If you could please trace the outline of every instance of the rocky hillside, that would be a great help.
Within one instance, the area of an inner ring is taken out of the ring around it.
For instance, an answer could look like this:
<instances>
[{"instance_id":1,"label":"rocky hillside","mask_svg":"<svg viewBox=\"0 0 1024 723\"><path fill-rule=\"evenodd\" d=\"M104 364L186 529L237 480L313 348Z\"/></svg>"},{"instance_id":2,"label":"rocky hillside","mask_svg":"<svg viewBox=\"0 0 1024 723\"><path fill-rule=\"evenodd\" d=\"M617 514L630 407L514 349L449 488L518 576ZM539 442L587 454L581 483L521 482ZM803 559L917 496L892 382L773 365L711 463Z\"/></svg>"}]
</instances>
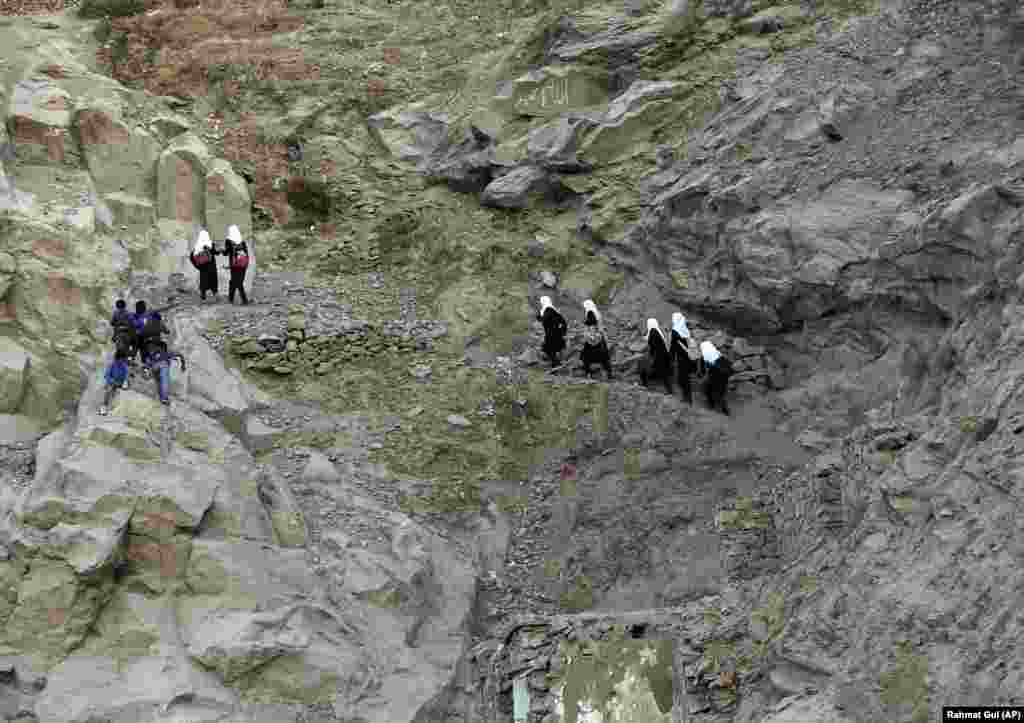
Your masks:
<instances>
[{"instance_id":1,"label":"rocky hillside","mask_svg":"<svg viewBox=\"0 0 1024 723\"><path fill-rule=\"evenodd\" d=\"M0 717L19 723L433 721L938 721L942 705L1024 704L1020 563L1024 548L1017 448L1024 271L1024 11L1012 0L683 0L678 2L441 4L83 2L78 7L1 3L0 176ZM738 363L730 418L638 385L633 368L647 316L667 320L680 308L698 341L709 337ZM97 416L110 331L105 320L117 295L167 306L187 369L174 368L171 407L157 403L152 381L136 373L108 416ZM616 377L607 383L538 364L534 306L543 292L569 316L576 350L582 300L598 301L613 343ZM259 258L248 274L251 305L201 304L184 254L200 225L217 236L237 222Z\"/></svg>"}]
</instances>

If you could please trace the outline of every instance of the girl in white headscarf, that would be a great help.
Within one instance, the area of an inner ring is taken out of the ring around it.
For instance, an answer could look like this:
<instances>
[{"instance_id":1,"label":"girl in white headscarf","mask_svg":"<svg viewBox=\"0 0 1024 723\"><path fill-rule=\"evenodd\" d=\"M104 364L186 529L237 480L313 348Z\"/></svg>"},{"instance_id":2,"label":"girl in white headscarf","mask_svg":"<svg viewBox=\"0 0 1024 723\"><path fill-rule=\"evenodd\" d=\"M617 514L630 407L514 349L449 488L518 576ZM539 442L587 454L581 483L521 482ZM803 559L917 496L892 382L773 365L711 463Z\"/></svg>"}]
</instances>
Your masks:
<instances>
[{"instance_id":1,"label":"girl in white headscarf","mask_svg":"<svg viewBox=\"0 0 1024 723\"><path fill-rule=\"evenodd\" d=\"M705 391L707 402L710 408L715 409L720 407L724 414L730 414L726 398L726 394L728 387L728 380L732 373L732 365L717 349L710 341L705 341L700 344L701 354L701 365L708 375L705 384Z\"/></svg>"},{"instance_id":2,"label":"girl in white headscarf","mask_svg":"<svg viewBox=\"0 0 1024 723\"><path fill-rule=\"evenodd\" d=\"M215 298L218 292L218 279L215 256L221 253L216 250L206 229L200 229L194 249L190 254L190 261L199 272L199 288L201 299L205 300L207 291L211 292Z\"/></svg>"},{"instance_id":3,"label":"girl in white headscarf","mask_svg":"<svg viewBox=\"0 0 1024 723\"><path fill-rule=\"evenodd\" d=\"M690 333L686 323L684 315L680 312L674 312L672 316L672 327L670 345L671 356L676 367L676 379L682 390L684 399L692 405L692 389L689 376L696 370L695 365L689 354Z\"/></svg>"},{"instance_id":4,"label":"girl in white headscarf","mask_svg":"<svg viewBox=\"0 0 1024 723\"><path fill-rule=\"evenodd\" d=\"M640 360L640 375L642 384L646 387L651 379L662 378L668 393L672 394L671 358L665 337L656 319L650 317L647 321L647 333L648 355Z\"/></svg>"},{"instance_id":5,"label":"girl in white headscarf","mask_svg":"<svg viewBox=\"0 0 1024 723\"><path fill-rule=\"evenodd\" d=\"M230 276L228 295L228 302L233 304L236 290L239 294L243 305L247 305L248 301L244 287L244 281L249 261L249 254L247 246L243 240L238 225L232 225L228 227L224 253L228 258L228 265Z\"/></svg>"},{"instance_id":6,"label":"girl in white headscarf","mask_svg":"<svg viewBox=\"0 0 1024 723\"><path fill-rule=\"evenodd\" d=\"M537 317L543 324L545 333L545 338L542 350L550 359L552 368L558 365L560 352L566 348L565 337L567 330L567 323L565 319L552 304L549 296L541 296L540 301L540 310Z\"/></svg>"},{"instance_id":7,"label":"girl in white headscarf","mask_svg":"<svg viewBox=\"0 0 1024 723\"><path fill-rule=\"evenodd\" d=\"M592 300L588 299L583 304L585 313L584 326L584 342L580 357L586 374L589 378L592 372L590 368L593 363L600 363L605 370L608 379L612 379L612 373L610 361L610 355L600 313Z\"/></svg>"}]
</instances>

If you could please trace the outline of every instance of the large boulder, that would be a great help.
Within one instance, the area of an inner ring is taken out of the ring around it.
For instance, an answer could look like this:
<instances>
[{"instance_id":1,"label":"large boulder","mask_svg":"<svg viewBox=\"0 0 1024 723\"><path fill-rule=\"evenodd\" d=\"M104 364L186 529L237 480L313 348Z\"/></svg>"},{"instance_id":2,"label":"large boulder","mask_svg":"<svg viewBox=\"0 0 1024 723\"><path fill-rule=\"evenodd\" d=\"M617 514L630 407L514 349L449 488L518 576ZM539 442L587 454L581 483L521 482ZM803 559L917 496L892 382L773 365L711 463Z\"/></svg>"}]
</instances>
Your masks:
<instances>
[{"instance_id":1,"label":"large boulder","mask_svg":"<svg viewBox=\"0 0 1024 723\"><path fill-rule=\"evenodd\" d=\"M427 111L422 105L413 105L406 107L395 107L369 117L367 122L373 138L397 159L416 164L424 161L447 143L450 129L450 120L446 115Z\"/></svg>"},{"instance_id":2,"label":"large boulder","mask_svg":"<svg viewBox=\"0 0 1024 723\"><path fill-rule=\"evenodd\" d=\"M573 195L558 179L542 169L527 164L516 168L491 182L484 190L480 200L484 205L505 208L521 209L543 200L549 200L560 204Z\"/></svg>"},{"instance_id":3,"label":"large boulder","mask_svg":"<svg viewBox=\"0 0 1024 723\"><path fill-rule=\"evenodd\" d=\"M80 151L70 132L73 104L72 96L54 81L44 77L29 77L16 82L11 93L7 116L11 134L11 139L18 149L19 163L78 167L81 160Z\"/></svg>"},{"instance_id":4,"label":"large boulder","mask_svg":"<svg viewBox=\"0 0 1024 723\"><path fill-rule=\"evenodd\" d=\"M228 226L233 224L238 226L242 236L247 242L251 256L254 250L252 233L251 202L247 183L232 167L230 163L223 159L215 159L209 165L205 181L205 226L214 239L226 239ZM250 258L250 267L254 259Z\"/></svg>"},{"instance_id":5,"label":"large boulder","mask_svg":"<svg viewBox=\"0 0 1024 723\"><path fill-rule=\"evenodd\" d=\"M30 357L27 351L10 338L0 336L0 413L12 413L18 411L24 398L30 362Z\"/></svg>"},{"instance_id":6,"label":"large boulder","mask_svg":"<svg viewBox=\"0 0 1024 723\"><path fill-rule=\"evenodd\" d=\"M581 158L592 163L610 163L630 156L644 153L652 148L651 138L656 131L678 115L682 110L675 97L683 86L679 83L666 81L635 81L626 92L618 96L610 103L604 116L581 140L579 151Z\"/></svg>"},{"instance_id":7,"label":"large boulder","mask_svg":"<svg viewBox=\"0 0 1024 723\"><path fill-rule=\"evenodd\" d=\"M608 102L609 92L605 77L593 70L582 66L566 65L554 65L540 68L503 84L492 100L491 107L498 113L508 116L557 116L574 111L582 111L602 106Z\"/></svg>"},{"instance_id":8,"label":"large boulder","mask_svg":"<svg viewBox=\"0 0 1024 723\"><path fill-rule=\"evenodd\" d=\"M222 359L201 335L197 321L176 316L172 321L175 347L188 351L189 378L188 401L199 409L215 415L227 415L240 420L252 405L270 402L268 395L243 380L239 371L226 369Z\"/></svg>"},{"instance_id":9,"label":"large boulder","mask_svg":"<svg viewBox=\"0 0 1024 723\"><path fill-rule=\"evenodd\" d=\"M145 230L152 226L156 218L154 202L146 197L134 196L130 194L121 192L113 192L104 196L103 200L110 213L111 226L125 227L129 230L136 231Z\"/></svg>"},{"instance_id":10,"label":"large boulder","mask_svg":"<svg viewBox=\"0 0 1024 723\"><path fill-rule=\"evenodd\" d=\"M160 144L150 133L141 127L132 127L120 118L119 108L108 100L91 100L80 103L74 118L74 123L83 151L86 163L97 190L101 195L121 193L142 199L153 199L156 195L156 164L160 154Z\"/></svg>"},{"instance_id":11,"label":"large boulder","mask_svg":"<svg viewBox=\"0 0 1024 723\"><path fill-rule=\"evenodd\" d=\"M528 161L549 170L563 172L580 172L590 170L592 165L582 161L577 157L581 137L586 131L594 126L594 122L587 119L570 116L564 116L531 131L529 135L526 148Z\"/></svg>"},{"instance_id":12,"label":"large boulder","mask_svg":"<svg viewBox=\"0 0 1024 723\"><path fill-rule=\"evenodd\" d=\"M157 168L157 217L176 220L188 223L201 224L205 218L206 178L213 157L204 142L195 133L187 132L177 137L160 155Z\"/></svg>"}]
</instances>

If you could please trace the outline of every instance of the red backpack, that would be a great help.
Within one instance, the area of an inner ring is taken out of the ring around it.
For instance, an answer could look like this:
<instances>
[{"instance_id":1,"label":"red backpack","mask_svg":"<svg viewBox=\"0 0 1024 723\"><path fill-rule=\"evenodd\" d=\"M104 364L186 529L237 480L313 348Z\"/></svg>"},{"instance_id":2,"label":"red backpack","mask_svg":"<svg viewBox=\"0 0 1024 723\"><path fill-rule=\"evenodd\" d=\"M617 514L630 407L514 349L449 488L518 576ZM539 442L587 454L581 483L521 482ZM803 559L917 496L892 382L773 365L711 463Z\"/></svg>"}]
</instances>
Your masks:
<instances>
[{"instance_id":1,"label":"red backpack","mask_svg":"<svg viewBox=\"0 0 1024 723\"><path fill-rule=\"evenodd\" d=\"M209 264L211 260L211 257L205 250L198 254L194 256L194 262L196 266L203 266Z\"/></svg>"},{"instance_id":2,"label":"red backpack","mask_svg":"<svg viewBox=\"0 0 1024 723\"><path fill-rule=\"evenodd\" d=\"M231 259L230 264L231 269L242 270L247 268L249 261L249 255L243 251L238 253Z\"/></svg>"}]
</instances>

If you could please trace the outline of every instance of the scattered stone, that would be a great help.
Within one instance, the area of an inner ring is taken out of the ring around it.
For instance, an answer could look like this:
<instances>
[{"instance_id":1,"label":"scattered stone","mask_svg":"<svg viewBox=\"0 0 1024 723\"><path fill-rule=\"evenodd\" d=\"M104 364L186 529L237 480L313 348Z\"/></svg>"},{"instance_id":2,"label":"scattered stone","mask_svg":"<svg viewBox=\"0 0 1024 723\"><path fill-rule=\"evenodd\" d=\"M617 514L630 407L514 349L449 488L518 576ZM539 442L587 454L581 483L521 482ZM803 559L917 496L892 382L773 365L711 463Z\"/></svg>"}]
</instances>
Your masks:
<instances>
[{"instance_id":1,"label":"scattered stone","mask_svg":"<svg viewBox=\"0 0 1024 723\"><path fill-rule=\"evenodd\" d=\"M465 417L461 415L454 414L447 416L447 421L450 425L463 428L471 426L472 423Z\"/></svg>"},{"instance_id":2,"label":"scattered stone","mask_svg":"<svg viewBox=\"0 0 1024 723\"><path fill-rule=\"evenodd\" d=\"M428 378L432 375L432 368L428 365L415 365L410 369L410 374L415 378L419 380L424 380Z\"/></svg>"},{"instance_id":3,"label":"scattered stone","mask_svg":"<svg viewBox=\"0 0 1024 723\"><path fill-rule=\"evenodd\" d=\"M558 281L557 277L552 271L540 271L540 277L541 283L548 288L556 288Z\"/></svg>"}]
</instances>

